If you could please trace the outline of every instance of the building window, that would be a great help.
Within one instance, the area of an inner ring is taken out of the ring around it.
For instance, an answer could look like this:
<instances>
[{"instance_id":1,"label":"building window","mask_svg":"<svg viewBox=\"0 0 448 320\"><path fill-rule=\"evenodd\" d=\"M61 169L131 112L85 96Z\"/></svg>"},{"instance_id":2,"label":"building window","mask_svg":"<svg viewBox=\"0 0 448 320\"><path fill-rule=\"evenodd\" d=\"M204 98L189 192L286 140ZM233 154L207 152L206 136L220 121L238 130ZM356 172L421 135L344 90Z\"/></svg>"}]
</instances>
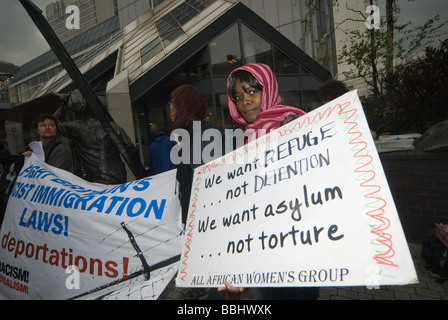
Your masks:
<instances>
[{"instance_id":1,"label":"building window","mask_svg":"<svg viewBox=\"0 0 448 320\"><path fill-rule=\"evenodd\" d=\"M158 53L162 51L163 50L162 45L157 37L156 39L152 41L141 50L141 56L142 64L146 63L148 61Z\"/></svg>"},{"instance_id":2,"label":"building window","mask_svg":"<svg viewBox=\"0 0 448 320\"><path fill-rule=\"evenodd\" d=\"M144 106L138 113L141 126L139 130L141 136L139 140L143 150L147 149L150 138L159 126L169 126L169 112L165 108L171 91L179 85L187 83L196 87L206 96L208 101L206 118L217 125L221 129L233 128L235 124L229 112L226 90L226 80L230 73L236 68L248 63L263 63L269 65L276 75L280 86L279 91L283 104L294 106L310 111L319 104L316 92L319 81L299 63L269 41L261 36L241 21L237 21L213 39L182 65L169 72L165 78L150 91ZM152 46L148 44L141 52L153 56L150 50L158 51L162 50L160 41L155 40ZM168 30L174 31L179 29L175 23L179 19L171 20L167 17L164 34L171 34ZM164 113L164 117L160 116Z\"/></svg>"},{"instance_id":3,"label":"building window","mask_svg":"<svg viewBox=\"0 0 448 320\"><path fill-rule=\"evenodd\" d=\"M210 44L210 52L213 74L214 75L221 75L228 76L232 70L242 65L239 31L238 24L234 24L222 34L213 40Z\"/></svg>"},{"instance_id":4,"label":"building window","mask_svg":"<svg viewBox=\"0 0 448 320\"><path fill-rule=\"evenodd\" d=\"M272 48L271 44L266 41L261 37L253 31L243 24L242 25L241 29L242 31L242 42L245 59L245 63L263 63L271 66L273 65L272 52Z\"/></svg>"},{"instance_id":5,"label":"building window","mask_svg":"<svg viewBox=\"0 0 448 320\"><path fill-rule=\"evenodd\" d=\"M159 37L154 40L143 48L141 50L141 57L142 65L148 61L177 39L184 34L183 26L195 17L202 11L217 0L186 0L186 1L159 19L155 23L157 32ZM156 5L156 1L154 1L154 5Z\"/></svg>"},{"instance_id":6,"label":"building window","mask_svg":"<svg viewBox=\"0 0 448 320\"><path fill-rule=\"evenodd\" d=\"M152 0L153 5L153 9L154 8L163 3L165 0Z\"/></svg>"},{"instance_id":7,"label":"building window","mask_svg":"<svg viewBox=\"0 0 448 320\"><path fill-rule=\"evenodd\" d=\"M278 49L274 47L275 72L277 74L299 74L300 72L300 66L290 58Z\"/></svg>"}]
</instances>

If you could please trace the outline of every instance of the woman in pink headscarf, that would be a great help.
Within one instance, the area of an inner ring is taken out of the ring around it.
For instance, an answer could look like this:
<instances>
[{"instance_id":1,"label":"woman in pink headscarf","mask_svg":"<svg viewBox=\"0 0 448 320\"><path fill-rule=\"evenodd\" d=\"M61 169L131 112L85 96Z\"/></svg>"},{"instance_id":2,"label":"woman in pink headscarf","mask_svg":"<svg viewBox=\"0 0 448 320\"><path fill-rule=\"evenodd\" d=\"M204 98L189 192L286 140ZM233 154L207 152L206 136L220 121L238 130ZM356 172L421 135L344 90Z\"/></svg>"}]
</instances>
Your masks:
<instances>
[{"instance_id":1,"label":"woman in pink headscarf","mask_svg":"<svg viewBox=\"0 0 448 320\"><path fill-rule=\"evenodd\" d=\"M229 110L233 119L240 124L245 125L247 130L254 130L254 132L249 138L249 142L281 126L288 117L295 118L305 115L304 111L295 107L282 105L281 99L278 93L278 83L274 74L267 64L252 63L235 69L229 76L227 89ZM310 300L317 299L319 295L319 288L260 288L258 289L262 299L269 300ZM229 298L234 299L245 299L250 295L250 291L244 288L236 288L227 283L225 289Z\"/></svg>"},{"instance_id":2,"label":"woman in pink headscarf","mask_svg":"<svg viewBox=\"0 0 448 320\"><path fill-rule=\"evenodd\" d=\"M285 119L290 116L298 117L304 115L305 112L295 107L282 105L282 101L278 91L278 83L275 76L270 67L264 64L256 63L251 63L235 69L230 75L227 84L227 88L229 110L232 117L236 122L245 126L247 130L254 130L254 134L249 137L249 142L272 130L278 128Z\"/></svg>"}]
</instances>

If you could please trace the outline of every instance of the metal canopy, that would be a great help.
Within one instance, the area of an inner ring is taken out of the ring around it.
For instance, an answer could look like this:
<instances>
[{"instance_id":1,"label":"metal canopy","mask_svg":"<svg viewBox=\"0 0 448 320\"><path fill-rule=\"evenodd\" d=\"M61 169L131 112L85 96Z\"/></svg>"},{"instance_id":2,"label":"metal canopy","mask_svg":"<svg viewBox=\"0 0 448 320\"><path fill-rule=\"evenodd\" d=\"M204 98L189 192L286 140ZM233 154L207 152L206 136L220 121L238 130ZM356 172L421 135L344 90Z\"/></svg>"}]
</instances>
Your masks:
<instances>
[{"instance_id":1,"label":"metal canopy","mask_svg":"<svg viewBox=\"0 0 448 320\"><path fill-rule=\"evenodd\" d=\"M19 105L11 109L1 112L0 113L0 119L2 120L16 122L21 123L33 121L40 114L44 113L48 113L53 114L61 105L61 101L58 94L51 93L28 102Z\"/></svg>"}]
</instances>

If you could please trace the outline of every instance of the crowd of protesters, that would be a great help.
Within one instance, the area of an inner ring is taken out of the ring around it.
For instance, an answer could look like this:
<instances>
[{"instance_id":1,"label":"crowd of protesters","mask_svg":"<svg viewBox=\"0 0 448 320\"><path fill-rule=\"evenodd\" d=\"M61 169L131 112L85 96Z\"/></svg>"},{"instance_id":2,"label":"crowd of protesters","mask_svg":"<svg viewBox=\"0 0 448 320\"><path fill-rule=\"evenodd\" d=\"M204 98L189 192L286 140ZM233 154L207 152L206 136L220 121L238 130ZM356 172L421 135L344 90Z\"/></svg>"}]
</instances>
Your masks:
<instances>
[{"instance_id":1,"label":"crowd of protesters","mask_svg":"<svg viewBox=\"0 0 448 320\"><path fill-rule=\"evenodd\" d=\"M206 162L201 155L199 162L194 159L196 152L201 153L206 148L214 150L213 158L217 158L225 153L224 138L207 141L202 140L198 150L193 149L193 139L183 139L172 134L176 130L183 130L191 137L211 129L218 130L214 124L206 119L207 102L203 94L192 85L181 85L172 92L169 98L170 114L172 122L171 130L163 128L156 132L152 138L148 152L151 160L149 175L158 174L171 170L176 170L177 192L182 210L182 222L186 221L193 179L194 169ZM297 107L284 105L280 96L278 82L271 68L264 64L252 63L236 68L227 78L227 92L229 113L236 124L245 128L249 133L247 142L254 140L265 134L306 113ZM34 127L44 154L44 161L50 165L76 174L72 151L58 138L59 128L58 118L51 114L42 114L35 120ZM319 295L319 288L260 288L259 293L263 299L317 299ZM89 168L90 171L102 172L102 175L119 175L118 181L113 178L93 181L103 183L124 183L122 172L125 165L119 164L120 160L112 159L114 166L119 166L120 170L112 170L110 166L102 168L100 161L91 161L96 167ZM333 79L323 84L319 92L323 102L327 102L348 91L343 84ZM243 288L236 288L226 283L225 292L228 299L244 299L251 298L251 290ZM185 299L205 299L207 294L205 289L187 289L183 292ZM77 125L78 131L99 130L98 126L83 123ZM111 152L110 148L97 149L90 157L113 153L119 157L117 151ZM67 127L62 134L73 140L77 140L73 134L67 134L73 131L73 127ZM183 157L182 150L192 150L187 157ZM174 146L180 146L180 152L173 153ZM25 151L24 156L30 156L34 150ZM102 142L107 134L96 139ZM75 92L74 97L79 100L79 92ZM81 103L71 103L73 109ZM86 137L79 135L78 143ZM93 134L87 133L91 139ZM87 142L93 146L95 142ZM2 149L2 155L7 153Z\"/></svg>"}]
</instances>

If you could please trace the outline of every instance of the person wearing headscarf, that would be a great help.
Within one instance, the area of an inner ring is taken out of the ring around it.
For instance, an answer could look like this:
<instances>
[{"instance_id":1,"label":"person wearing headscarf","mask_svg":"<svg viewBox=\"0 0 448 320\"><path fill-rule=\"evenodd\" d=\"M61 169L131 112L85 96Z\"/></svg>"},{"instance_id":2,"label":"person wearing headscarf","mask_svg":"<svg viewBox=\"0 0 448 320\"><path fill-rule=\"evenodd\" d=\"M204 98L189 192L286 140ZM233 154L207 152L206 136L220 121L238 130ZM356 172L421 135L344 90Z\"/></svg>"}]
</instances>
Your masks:
<instances>
[{"instance_id":1,"label":"person wearing headscarf","mask_svg":"<svg viewBox=\"0 0 448 320\"><path fill-rule=\"evenodd\" d=\"M238 124L245 125L247 130L253 130L253 132L249 137L249 141L252 141L267 133L278 128L290 117L297 118L307 113L302 110L292 106L284 106L278 92L278 83L274 74L270 67L266 65L258 63L251 63L238 68L233 71L228 78L228 85L227 89L229 110L232 117ZM317 299L319 295L319 288L303 288L299 287L283 288L267 288L258 289L263 300L310 300ZM226 291L228 296L232 299L243 299L247 297L249 289L241 288L236 288L226 283Z\"/></svg>"},{"instance_id":2,"label":"person wearing headscarf","mask_svg":"<svg viewBox=\"0 0 448 320\"><path fill-rule=\"evenodd\" d=\"M246 126L246 130L251 130L254 132L249 137L249 141L255 140L264 134L268 133L272 130L277 129L286 118L291 117L299 117L305 114L306 112L296 107L283 105L278 90L278 82L273 72L269 66L259 63L251 63L235 69L228 77L227 86L228 104L230 113L232 117L237 123Z\"/></svg>"}]
</instances>

